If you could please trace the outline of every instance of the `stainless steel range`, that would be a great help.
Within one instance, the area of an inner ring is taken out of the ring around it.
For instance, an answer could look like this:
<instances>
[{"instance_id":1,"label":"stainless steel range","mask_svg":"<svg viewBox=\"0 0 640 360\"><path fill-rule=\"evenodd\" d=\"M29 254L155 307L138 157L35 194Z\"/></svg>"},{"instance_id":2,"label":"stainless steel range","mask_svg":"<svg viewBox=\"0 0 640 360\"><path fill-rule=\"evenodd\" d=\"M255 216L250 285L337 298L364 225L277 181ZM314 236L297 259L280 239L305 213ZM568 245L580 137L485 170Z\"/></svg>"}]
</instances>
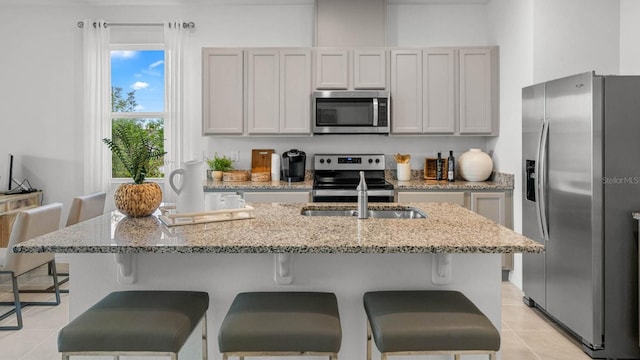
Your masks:
<instances>
[{"instance_id":1,"label":"stainless steel range","mask_svg":"<svg viewBox=\"0 0 640 360\"><path fill-rule=\"evenodd\" d=\"M385 156L381 154L315 154L314 159L314 169L313 202L357 202L357 193L356 188L359 182L359 172L364 170L368 191L368 202L394 202L394 186L385 180Z\"/></svg>"}]
</instances>

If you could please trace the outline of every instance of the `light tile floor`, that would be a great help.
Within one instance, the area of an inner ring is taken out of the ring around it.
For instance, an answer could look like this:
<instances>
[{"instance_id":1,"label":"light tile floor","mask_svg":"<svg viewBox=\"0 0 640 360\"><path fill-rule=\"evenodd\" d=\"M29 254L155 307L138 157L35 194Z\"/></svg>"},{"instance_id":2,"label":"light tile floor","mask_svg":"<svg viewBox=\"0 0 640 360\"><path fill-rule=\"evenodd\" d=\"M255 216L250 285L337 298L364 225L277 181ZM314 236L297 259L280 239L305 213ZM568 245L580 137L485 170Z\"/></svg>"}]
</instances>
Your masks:
<instances>
[{"instance_id":1,"label":"light tile floor","mask_svg":"<svg viewBox=\"0 0 640 360\"><path fill-rule=\"evenodd\" d=\"M550 321L540 316L537 311L526 306L522 301L522 292L511 283L505 282L502 286L502 360L586 360L591 359L580 350L579 344ZM57 350L57 333L68 321L69 294L62 294L62 302L60 306L28 307L23 310L24 328L18 331L0 331L0 360L60 360ZM36 287L44 284L49 285L51 280L44 267L19 278L21 287ZM0 278L0 301L12 300L10 284L7 276L3 274ZM23 299L52 300L55 296L47 294L22 294ZM1 321L0 325L15 324L15 315ZM0 305L0 311L4 312L9 308ZM67 271L62 265L60 271Z\"/></svg>"},{"instance_id":2,"label":"light tile floor","mask_svg":"<svg viewBox=\"0 0 640 360\"><path fill-rule=\"evenodd\" d=\"M538 310L529 307L522 302L523 292L509 282L502 282L502 328L501 333L502 343L501 347L503 360L590 360L591 358L582 351L578 342L569 336L554 323L541 315Z\"/></svg>"}]
</instances>

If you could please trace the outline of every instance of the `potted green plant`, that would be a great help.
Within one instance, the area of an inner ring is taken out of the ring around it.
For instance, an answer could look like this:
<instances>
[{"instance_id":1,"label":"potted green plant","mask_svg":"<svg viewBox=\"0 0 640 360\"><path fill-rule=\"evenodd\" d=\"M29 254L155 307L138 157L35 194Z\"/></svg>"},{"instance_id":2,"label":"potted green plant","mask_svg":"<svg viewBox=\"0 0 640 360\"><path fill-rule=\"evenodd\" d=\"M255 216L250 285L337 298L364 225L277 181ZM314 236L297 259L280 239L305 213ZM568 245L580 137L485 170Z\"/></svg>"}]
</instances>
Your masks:
<instances>
[{"instance_id":1,"label":"potted green plant","mask_svg":"<svg viewBox=\"0 0 640 360\"><path fill-rule=\"evenodd\" d=\"M221 180L223 176L223 172L233 170L233 161L229 157L225 156L218 156L217 151L214 155L213 159L206 158L206 161L209 167L208 178L212 178L214 180Z\"/></svg>"},{"instance_id":2,"label":"potted green plant","mask_svg":"<svg viewBox=\"0 0 640 360\"><path fill-rule=\"evenodd\" d=\"M116 190L114 194L114 200L116 208L126 215L133 217L141 217L151 215L159 206L162 200L162 190L156 182L144 182L150 168L150 162L161 158L167 153L154 144L153 140L147 131L136 124L128 123L116 123L112 130L112 139L104 138L103 142L107 145L114 155L122 164L134 183L123 183Z\"/></svg>"}]
</instances>

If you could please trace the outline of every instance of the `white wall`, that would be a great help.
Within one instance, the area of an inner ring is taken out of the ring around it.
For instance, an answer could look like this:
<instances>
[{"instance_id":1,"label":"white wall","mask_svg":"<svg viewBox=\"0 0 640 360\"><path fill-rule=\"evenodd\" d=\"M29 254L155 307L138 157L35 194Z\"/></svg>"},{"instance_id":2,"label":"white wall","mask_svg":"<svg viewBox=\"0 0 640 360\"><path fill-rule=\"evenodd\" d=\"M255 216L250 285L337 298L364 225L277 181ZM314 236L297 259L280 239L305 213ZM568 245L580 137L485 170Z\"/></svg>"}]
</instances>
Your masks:
<instances>
[{"instance_id":1,"label":"white wall","mask_svg":"<svg viewBox=\"0 0 640 360\"><path fill-rule=\"evenodd\" d=\"M620 73L627 75L640 75L640 20L640 1L634 0L620 0Z\"/></svg>"},{"instance_id":2,"label":"white wall","mask_svg":"<svg viewBox=\"0 0 640 360\"><path fill-rule=\"evenodd\" d=\"M122 6L0 5L0 41L4 49L0 58L0 77L3 85L0 89L0 107L2 111L0 136L0 177L5 178L6 156L1 154L15 153L17 166L14 177L21 179L27 177L33 187L44 190L44 203L59 201L65 203L64 219L72 197L79 195L83 192L82 120L82 34L75 24L81 19L100 18L113 22L157 22L164 19L182 18L196 23L197 28L191 36L185 61L188 65L185 88L187 115L187 154L201 156L207 140L201 136L201 46L311 46L313 38L313 0L256 1L218 2L212 5L200 3L192 6Z\"/></svg>"},{"instance_id":3,"label":"white wall","mask_svg":"<svg viewBox=\"0 0 640 360\"><path fill-rule=\"evenodd\" d=\"M522 109L521 88L532 83L533 77L533 35L532 0L513 1L509 0L493 0L487 7L492 41L500 45L500 127L502 136L491 140L489 147L493 149L494 166L504 172L515 174L515 183L513 196L514 210L514 231L522 232L522 202L521 195L522 187L521 134L522 130L521 121ZM522 258L519 253L514 258L514 270L511 274L511 282L522 288Z\"/></svg>"},{"instance_id":4,"label":"white wall","mask_svg":"<svg viewBox=\"0 0 640 360\"><path fill-rule=\"evenodd\" d=\"M415 1L389 1L387 11L387 46L427 46L431 47L446 46L472 46L495 45L488 42L488 32L485 4L446 4L442 3L432 4Z\"/></svg>"},{"instance_id":5,"label":"white wall","mask_svg":"<svg viewBox=\"0 0 640 360\"><path fill-rule=\"evenodd\" d=\"M536 83L588 71L595 71L600 74L615 74L619 73L620 44L619 40L620 28L619 22L620 16L619 0L534 0L533 5L533 29L534 37L533 50L534 82Z\"/></svg>"},{"instance_id":6,"label":"white wall","mask_svg":"<svg viewBox=\"0 0 640 360\"><path fill-rule=\"evenodd\" d=\"M2 112L0 119L0 170L5 168L5 154L11 152L16 155L14 177L21 180L27 178L33 187L44 190L44 202L63 201L67 203L82 189L82 122L78 99L82 99L80 85L82 62L80 42L81 34L75 23L84 16L82 9L75 7L59 7L53 8L37 6L16 7L4 6L0 11L0 43L3 47L0 63L0 108ZM5 172L1 172L2 188L5 188Z\"/></svg>"},{"instance_id":7,"label":"white wall","mask_svg":"<svg viewBox=\"0 0 640 360\"><path fill-rule=\"evenodd\" d=\"M501 90L501 137L489 141L489 147L494 149L493 157L497 168L501 171L515 174L514 205L514 227L517 232L522 230L522 215L521 113L521 88L529 85L581 72L594 70L603 74L619 74L620 44L620 11L617 1L605 0L529 0L525 1L493 0L487 6L492 40L500 46ZM511 281L518 286L522 287L522 264L520 255L516 255ZM637 27L629 18L626 30L629 34L629 51L635 51L630 42L637 39ZM628 8L638 9L637 5L627 4Z\"/></svg>"}]
</instances>

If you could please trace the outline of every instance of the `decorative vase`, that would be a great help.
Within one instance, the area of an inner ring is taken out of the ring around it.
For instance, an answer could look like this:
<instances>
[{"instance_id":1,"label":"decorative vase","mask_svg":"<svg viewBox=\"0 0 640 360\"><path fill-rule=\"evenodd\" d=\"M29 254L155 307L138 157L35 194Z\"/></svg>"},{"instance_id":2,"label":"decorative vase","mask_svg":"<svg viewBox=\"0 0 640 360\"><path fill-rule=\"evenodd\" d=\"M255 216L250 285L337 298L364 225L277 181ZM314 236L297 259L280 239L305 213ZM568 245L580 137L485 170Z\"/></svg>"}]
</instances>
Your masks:
<instances>
[{"instance_id":1,"label":"decorative vase","mask_svg":"<svg viewBox=\"0 0 640 360\"><path fill-rule=\"evenodd\" d=\"M223 176L223 172L210 169L208 169L207 172L207 179L219 181L222 180Z\"/></svg>"},{"instance_id":2,"label":"decorative vase","mask_svg":"<svg viewBox=\"0 0 640 360\"><path fill-rule=\"evenodd\" d=\"M117 188L114 194L114 202L117 209L122 213L128 216L135 217L142 217L151 215L160 205L162 200L162 191L159 185L153 182L145 182L141 184L131 184L133 183L122 184Z\"/></svg>"},{"instance_id":3,"label":"decorative vase","mask_svg":"<svg viewBox=\"0 0 640 360\"><path fill-rule=\"evenodd\" d=\"M473 182L479 182L487 180L491 175L493 167L493 161L489 155L476 148L473 148L462 154L458 159L458 172L463 179Z\"/></svg>"}]
</instances>

